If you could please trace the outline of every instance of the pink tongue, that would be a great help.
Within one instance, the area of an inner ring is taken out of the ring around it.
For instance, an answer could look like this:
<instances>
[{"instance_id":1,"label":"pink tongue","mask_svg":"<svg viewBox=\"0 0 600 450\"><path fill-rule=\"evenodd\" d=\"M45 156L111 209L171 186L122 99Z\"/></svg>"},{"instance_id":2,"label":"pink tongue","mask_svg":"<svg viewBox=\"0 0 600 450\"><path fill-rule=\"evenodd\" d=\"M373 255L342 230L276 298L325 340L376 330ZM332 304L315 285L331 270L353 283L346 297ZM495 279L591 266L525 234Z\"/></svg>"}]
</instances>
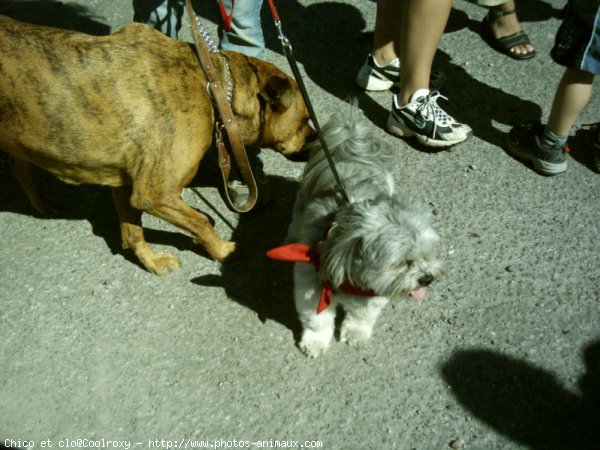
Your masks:
<instances>
[{"instance_id":1,"label":"pink tongue","mask_svg":"<svg viewBox=\"0 0 600 450\"><path fill-rule=\"evenodd\" d=\"M410 293L411 296L418 302L424 299L427 293L427 289L426 287L422 287L420 288L415 290Z\"/></svg>"}]
</instances>

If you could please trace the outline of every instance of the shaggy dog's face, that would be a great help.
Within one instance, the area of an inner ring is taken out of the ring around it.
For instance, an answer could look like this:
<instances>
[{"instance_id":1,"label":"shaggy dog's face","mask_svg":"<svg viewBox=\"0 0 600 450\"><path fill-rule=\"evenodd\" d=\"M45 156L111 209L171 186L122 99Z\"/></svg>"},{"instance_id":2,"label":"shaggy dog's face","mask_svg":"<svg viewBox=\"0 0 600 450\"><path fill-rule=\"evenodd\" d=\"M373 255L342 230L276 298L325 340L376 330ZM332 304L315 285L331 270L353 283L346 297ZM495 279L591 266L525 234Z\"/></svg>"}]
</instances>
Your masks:
<instances>
[{"instance_id":1,"label":"shaggy dog's face","mask_svg":"<svg viewBox=\"0 0 600 450\"><path fill-rule=\"evenodd\" d=\"M438 245L439 237L431 226L431 214L426 207L417 201L397 194L390 196L383 194L375 199L349 205L339 211L325 241L321 243L320 250L322 257L322 278L327 277L334 287L347 281L362 289L374 291L377 295L392 298L411 296L420 302L425 296L427 287L443 273L443 265L438 256Z\"/></svg>"}]
</instances>

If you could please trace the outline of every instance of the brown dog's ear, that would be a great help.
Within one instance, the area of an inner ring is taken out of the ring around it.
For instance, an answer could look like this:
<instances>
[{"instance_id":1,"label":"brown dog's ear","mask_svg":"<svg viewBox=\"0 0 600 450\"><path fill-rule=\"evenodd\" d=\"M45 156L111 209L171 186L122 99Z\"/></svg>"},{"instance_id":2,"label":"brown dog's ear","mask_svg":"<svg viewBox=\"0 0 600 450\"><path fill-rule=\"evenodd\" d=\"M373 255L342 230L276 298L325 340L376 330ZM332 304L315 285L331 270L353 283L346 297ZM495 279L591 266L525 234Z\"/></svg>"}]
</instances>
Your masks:
<instances>
[{"instance_id":1,"label":"brown dog's ear","mask_svg":"<svg viewBox=\"0 0 600 450\"><path fill-rule=\"evenodd\" d=\"M284 110L290 107L292 100L291 89L292 87L290 82L287 78L283 78L278 76L273 76L268 81L266 86L260 93L261 97L275 110Z\"/></svg>"}]
</instances>

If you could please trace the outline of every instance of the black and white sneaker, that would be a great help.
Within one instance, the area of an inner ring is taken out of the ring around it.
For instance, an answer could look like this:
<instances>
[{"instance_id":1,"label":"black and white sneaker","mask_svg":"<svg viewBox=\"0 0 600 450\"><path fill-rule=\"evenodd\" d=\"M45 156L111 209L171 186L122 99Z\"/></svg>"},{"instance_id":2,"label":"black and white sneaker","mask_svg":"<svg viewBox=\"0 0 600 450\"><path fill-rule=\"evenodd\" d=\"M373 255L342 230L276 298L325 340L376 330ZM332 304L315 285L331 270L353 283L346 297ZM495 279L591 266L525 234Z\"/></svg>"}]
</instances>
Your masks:
<instances>
[{"instance_id":1,"label":"black and white sneaker","mask_svg":"<svg viewBox=\"0 0 600 450\"><path fill-rule=\"evenodd\" d=\"M391 89L393 85L399 81L400 77L400 60L397 58L382 66L377 64L370 53L367 57L365 62L359 71L356 78L356 82L358 86L367 91L383 91Z\"/></svg>"},{"instance_id":2,"label":"black and white sneaker","mask_svg":"<svg viewBox=\"0 0 600 450\"><path fill-rule=\"evenodd\" d=\"M377 64L370 53L365 62L359 71L356 78L356 82L359 87L367 91L383 91L388 90L395 86L398 86L400 79L400 60L396 58L385 65L381 66ZM438 69L432 69L430 75L429 87L435 90L439 90L445 86L447 79L446 73Z\"/></svg>"},{"instance_id":3,"label":"black and white sneaker","mask_svg":"<svg viewBox=\"0 0 600 450\"><path fill-rule=\"evenodd\" d=\"M438 92L425 89L418 89L410 98L409 103L403 106L398 105L397 95L394 96L392 110L388 116L387 127L391 133L401 137L415 137L424 146L440 148L450 147L466 140L472 135L472 130L468 125L459 123L438 106L437 102L438 98L447 99Z\"/></svg>"}]
</instances>

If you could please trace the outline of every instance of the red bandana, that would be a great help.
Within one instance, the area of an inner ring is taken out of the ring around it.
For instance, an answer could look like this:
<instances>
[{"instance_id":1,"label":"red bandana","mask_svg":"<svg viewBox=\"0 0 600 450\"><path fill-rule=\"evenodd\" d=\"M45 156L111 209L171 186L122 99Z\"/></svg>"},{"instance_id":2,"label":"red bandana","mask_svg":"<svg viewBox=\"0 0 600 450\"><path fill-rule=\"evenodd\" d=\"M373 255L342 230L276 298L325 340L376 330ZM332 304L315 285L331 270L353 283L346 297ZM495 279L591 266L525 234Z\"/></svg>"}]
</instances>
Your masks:
<instances>
[{"instance_id":1,"label":"red bandana","mask_svg":"<svg viewBox=\"0 0 600 450\"><path fill-rule=\"evenodd\" d=\"M297 243L293 243L272 249L267 252L267 256L272 259L295 262L311 263L315 265L316 270L319 271L320 265L320 256L318 251L304 244ZM317 313L320 313L330 305L332 300L333 288L329 282L323 282L321 296L317 308ZM357 287L348 282L344 282L339 288L343 292L354 295L371 297L377 295L372 291L367 291Z\"/></svg>"}]
</instances>

